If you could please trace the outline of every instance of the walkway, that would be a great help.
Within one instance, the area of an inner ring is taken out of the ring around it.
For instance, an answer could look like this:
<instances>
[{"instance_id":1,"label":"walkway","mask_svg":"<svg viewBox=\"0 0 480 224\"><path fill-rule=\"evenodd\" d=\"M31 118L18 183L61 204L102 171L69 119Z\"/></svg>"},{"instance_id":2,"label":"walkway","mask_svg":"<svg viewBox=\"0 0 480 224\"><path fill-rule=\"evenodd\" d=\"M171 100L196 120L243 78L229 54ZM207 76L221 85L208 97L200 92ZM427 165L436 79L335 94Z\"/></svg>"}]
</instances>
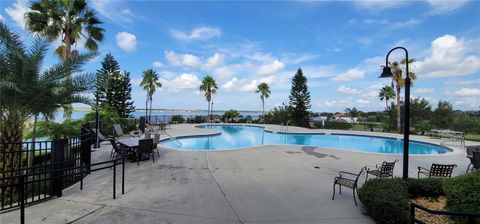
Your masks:
<instances>
[{"instance_id":1,"label":"walkway","mask_svg":"<svg viewBox=\"0 0 480 224\"><path fill-rule=\"evenodd\" d=\"M63 197L28 207L26 211L27 223L373 223L369 218L361 213L361 206L355 206L350 191L344 191L344 195L337 195L335 201L331 201L333 177L341 170L356 172L364 165L374 165L384 160L401 159L401 155L389 155L353 152L304 146L262 146L239 150L206 152L191 152L162 149L159 160L142 162L137 168L136 163L128 163L126 171L126 195L117 194L117 199L112 200L111 171L102 171L89 175L84 182L84 190L80 192L78 184L64 190ZM458 150L454 153L434 156L424 155L411 157L410 175L415 176L417 165L428 166L433 162L456 163L460 166L455 170L456 174L464 173L468 163L462 151ZM205 134L212 130L195 129L192 125L173 125L168 132L175 136L189 134ZM110 145L104 144L101 150L91 153L95 161L107 159L110 152ZM19 211L1 214L0 223L18 223ZM396 175L401 176L401 166L396 166ZM289 131L311 131L291 127ZM278 130L279 126L268 126L273 130ZM360 182L365 181L363 176Z\"/></svg>"}]
</instances>

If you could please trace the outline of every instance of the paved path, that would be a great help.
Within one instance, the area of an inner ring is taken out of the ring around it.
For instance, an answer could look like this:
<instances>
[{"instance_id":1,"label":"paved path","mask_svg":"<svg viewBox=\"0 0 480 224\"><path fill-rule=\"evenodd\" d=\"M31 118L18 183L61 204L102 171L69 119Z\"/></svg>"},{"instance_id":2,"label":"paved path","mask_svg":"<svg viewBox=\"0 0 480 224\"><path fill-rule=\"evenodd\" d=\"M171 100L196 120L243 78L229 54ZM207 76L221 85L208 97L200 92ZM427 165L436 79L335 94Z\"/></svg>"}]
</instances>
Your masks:
<instances>
[{"instance_id":1,"label":"paved path","mask_svg":"<svg viewBox=\"0 0 480 224\"><path fill-rule=\"evenodd\" d=\"M238 150L207 152L192 152L161 149L161 157L154 162L146 160L138 166L134 163L128 163L126 171L126 195L117 194L117 199L112 200L112 170L106 170L94 173L85 178L83 192L77 184L63 191L63 197L28 207L26 211L27 223L372 223L371 219L361 213L360 206L355 206L350 191L346 190L332 201L332 179L341 170L356 172L363 166L376 164L384 160L401 159L401 155L391 155L353 152L304 146L261 146ZM417 165L428 166L433 162L454 163L460 164L454 173L459 174L464 172L468 163L462 150L446 155L411 156L410 175L415 177ZM168 133L174 136L193 134L213 134L211 130L197 129L190 125L173 125ZM108 144L104 144L102 149L92 154L94 161L101 161L107 159L111 149ZM0 223L18 223L19 211L0 214ZM401 176L401 166L396 166L396 176ZM313 131L291 127L289 131ZM434 142L439 141L421 137L412 137ZM270 130L279 130L278 126L269 126ZM314 130L321 132L331 130ZM360 182L364 182L364 176Z\"/></svg>"}]
</instances>

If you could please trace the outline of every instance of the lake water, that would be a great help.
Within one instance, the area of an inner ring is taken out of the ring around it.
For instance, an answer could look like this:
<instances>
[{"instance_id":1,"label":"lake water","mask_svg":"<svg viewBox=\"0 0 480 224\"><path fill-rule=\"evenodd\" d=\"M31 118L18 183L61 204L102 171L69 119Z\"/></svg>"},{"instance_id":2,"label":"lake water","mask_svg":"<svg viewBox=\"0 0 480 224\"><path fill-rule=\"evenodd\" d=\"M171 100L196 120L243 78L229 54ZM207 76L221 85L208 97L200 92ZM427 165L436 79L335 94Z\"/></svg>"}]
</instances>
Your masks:
<instances>
[{"instance_id":1,"label":"lake water","mask_svg":"<svg viewBox=\"0 0 480 224\"><path fill-rule=\"evenodd\" d=\"M190 118L197 116L206 116L208 111L199 111L177 110L165 110L163 111L153 111L151 116L160 116L159 119L162 120L169 121L173 115L182 115L185 119ZM254 119L258 119L262 112L243 111L239 111L241 115L245 117L250 116ZM72 119L75 120L81 119L89 112L83 111L74 111L72 115ZM55 122L64 122L64 115L63 111L55 112ZM145 115L145 111L136 111L132 113L133 118L138 118ZM217 110L212 113L215 115L223 115L225 111L217 111Z\"/></svg>"}]
</instances>

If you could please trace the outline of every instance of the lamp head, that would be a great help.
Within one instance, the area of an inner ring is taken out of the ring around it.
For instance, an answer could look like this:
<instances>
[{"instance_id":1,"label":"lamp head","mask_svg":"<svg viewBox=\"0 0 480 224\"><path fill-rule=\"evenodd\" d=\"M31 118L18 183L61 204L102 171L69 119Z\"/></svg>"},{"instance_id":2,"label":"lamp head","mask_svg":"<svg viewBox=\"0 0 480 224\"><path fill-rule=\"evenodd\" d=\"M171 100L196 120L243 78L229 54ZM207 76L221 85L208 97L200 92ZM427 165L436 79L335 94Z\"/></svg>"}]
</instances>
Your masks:
<instances>
[{"instance_id":1,"label":"lamp head","mask_svg":"<svg viewBox=\"0 0 480 224\"><path fill-rule=\"evenodd\" d=\"M380 74L379 78L391 78L393 75L391 71L391 68L389 66L385 66L383 69L383 71L381 75Z\"/></svg>"}]
</instances>

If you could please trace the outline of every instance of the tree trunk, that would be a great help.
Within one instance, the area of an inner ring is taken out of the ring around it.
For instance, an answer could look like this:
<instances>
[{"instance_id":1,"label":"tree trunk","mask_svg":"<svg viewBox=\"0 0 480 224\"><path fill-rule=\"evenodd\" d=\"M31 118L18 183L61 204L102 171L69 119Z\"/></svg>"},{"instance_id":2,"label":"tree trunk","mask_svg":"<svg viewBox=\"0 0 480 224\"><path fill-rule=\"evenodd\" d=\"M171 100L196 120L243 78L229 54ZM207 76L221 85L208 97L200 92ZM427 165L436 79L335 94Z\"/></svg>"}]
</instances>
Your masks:
<instances>
[{"instance_id":1,"label":"tree trunk","mask_svg":"<svg viewBox=\"0 0 480 224\"><path fill-rule=\"evenodd\" d=\"M148 107L149 97L147 93L146 101L145 114L145 120L148 121L149 121L148 116Z\"/></svg>"},{"instance_id":2,"label":"tree trunk","mask_svg":"<svg viewBox=\"0 0 480 224\"><path fill-rule=\"evenodd\" d=\"M400 88L397 83L397 102L396 109L397 115L397 132L400 133L401 133L401 102L401 95L400 97L401 92L401 88Z\"/></svg>"},{"instance_id":3,"label":"tree trunk","mask_svg":"<svg viewBox=\"0 0 480 224\"><path fill-rule=\"evenodd\" d=\"M208 102L207 118L208 122L206 123L210 123L211 118L210 113L210 99Z\"/></svg>"},{"instance_id":4,"label":"tree trunk","mask_svg":"<svg viewBox=\"0 0 480 224\"><path fill-rule=\"evenodd\" d=\"M31 143L31 148L28 153L29 153L28 158L28 168L32 167L33 165L33 161L35 154L35 149L36 143L35 145L36 139L36 128L38 116L38 114L35 114L34 117L32 132Z\"/></svg>"},{"instance_id":5,"label":"tree trunk","mask_svg":"<svg viewBox=\"0 0 480 224\"><path fill-rule=\"evenodd\" d=\"M19 114L13 113L15 114L9 113L6 118L0 125L0 154L3 158L0 164L0 171L3 177L17 176L22 174L20 171L22 154L23 126L24 119ZM4 187L0 187L0 195L5 198L9 198L11 194L15 193L15 187L5 187L16 183L17 179L8 179L3 182Z\"/></svg>"},{"instance_id":6,"label":"tree trunk","mask_svg":"<svg viewBox=\"0 0 480 224\"><path fill-rule=\"evenodd\" d=\"M388 108L388 100L386 100L386 111Z\"/></svg>"},{"instance_id":7,"label":"tree trunk","mask_svg":"<svg viewBox=\"0 0 480 224\"><path fill-rule=\"evenodd\" d=\"M262 96L262 116L263 124L265 124L265 115L264 100Z\"/></svg>"},{"instance_id":8,"label":"tree trunk","mask_svg":"<svg viewBox=\"0 0 480 224\"><path fill-rule=\"evenodd\" d=\"M152 109L153 99L151 95L150 97L150 106L149 119L151 119L152 113Z\"/></svg>"}]
</instances>

